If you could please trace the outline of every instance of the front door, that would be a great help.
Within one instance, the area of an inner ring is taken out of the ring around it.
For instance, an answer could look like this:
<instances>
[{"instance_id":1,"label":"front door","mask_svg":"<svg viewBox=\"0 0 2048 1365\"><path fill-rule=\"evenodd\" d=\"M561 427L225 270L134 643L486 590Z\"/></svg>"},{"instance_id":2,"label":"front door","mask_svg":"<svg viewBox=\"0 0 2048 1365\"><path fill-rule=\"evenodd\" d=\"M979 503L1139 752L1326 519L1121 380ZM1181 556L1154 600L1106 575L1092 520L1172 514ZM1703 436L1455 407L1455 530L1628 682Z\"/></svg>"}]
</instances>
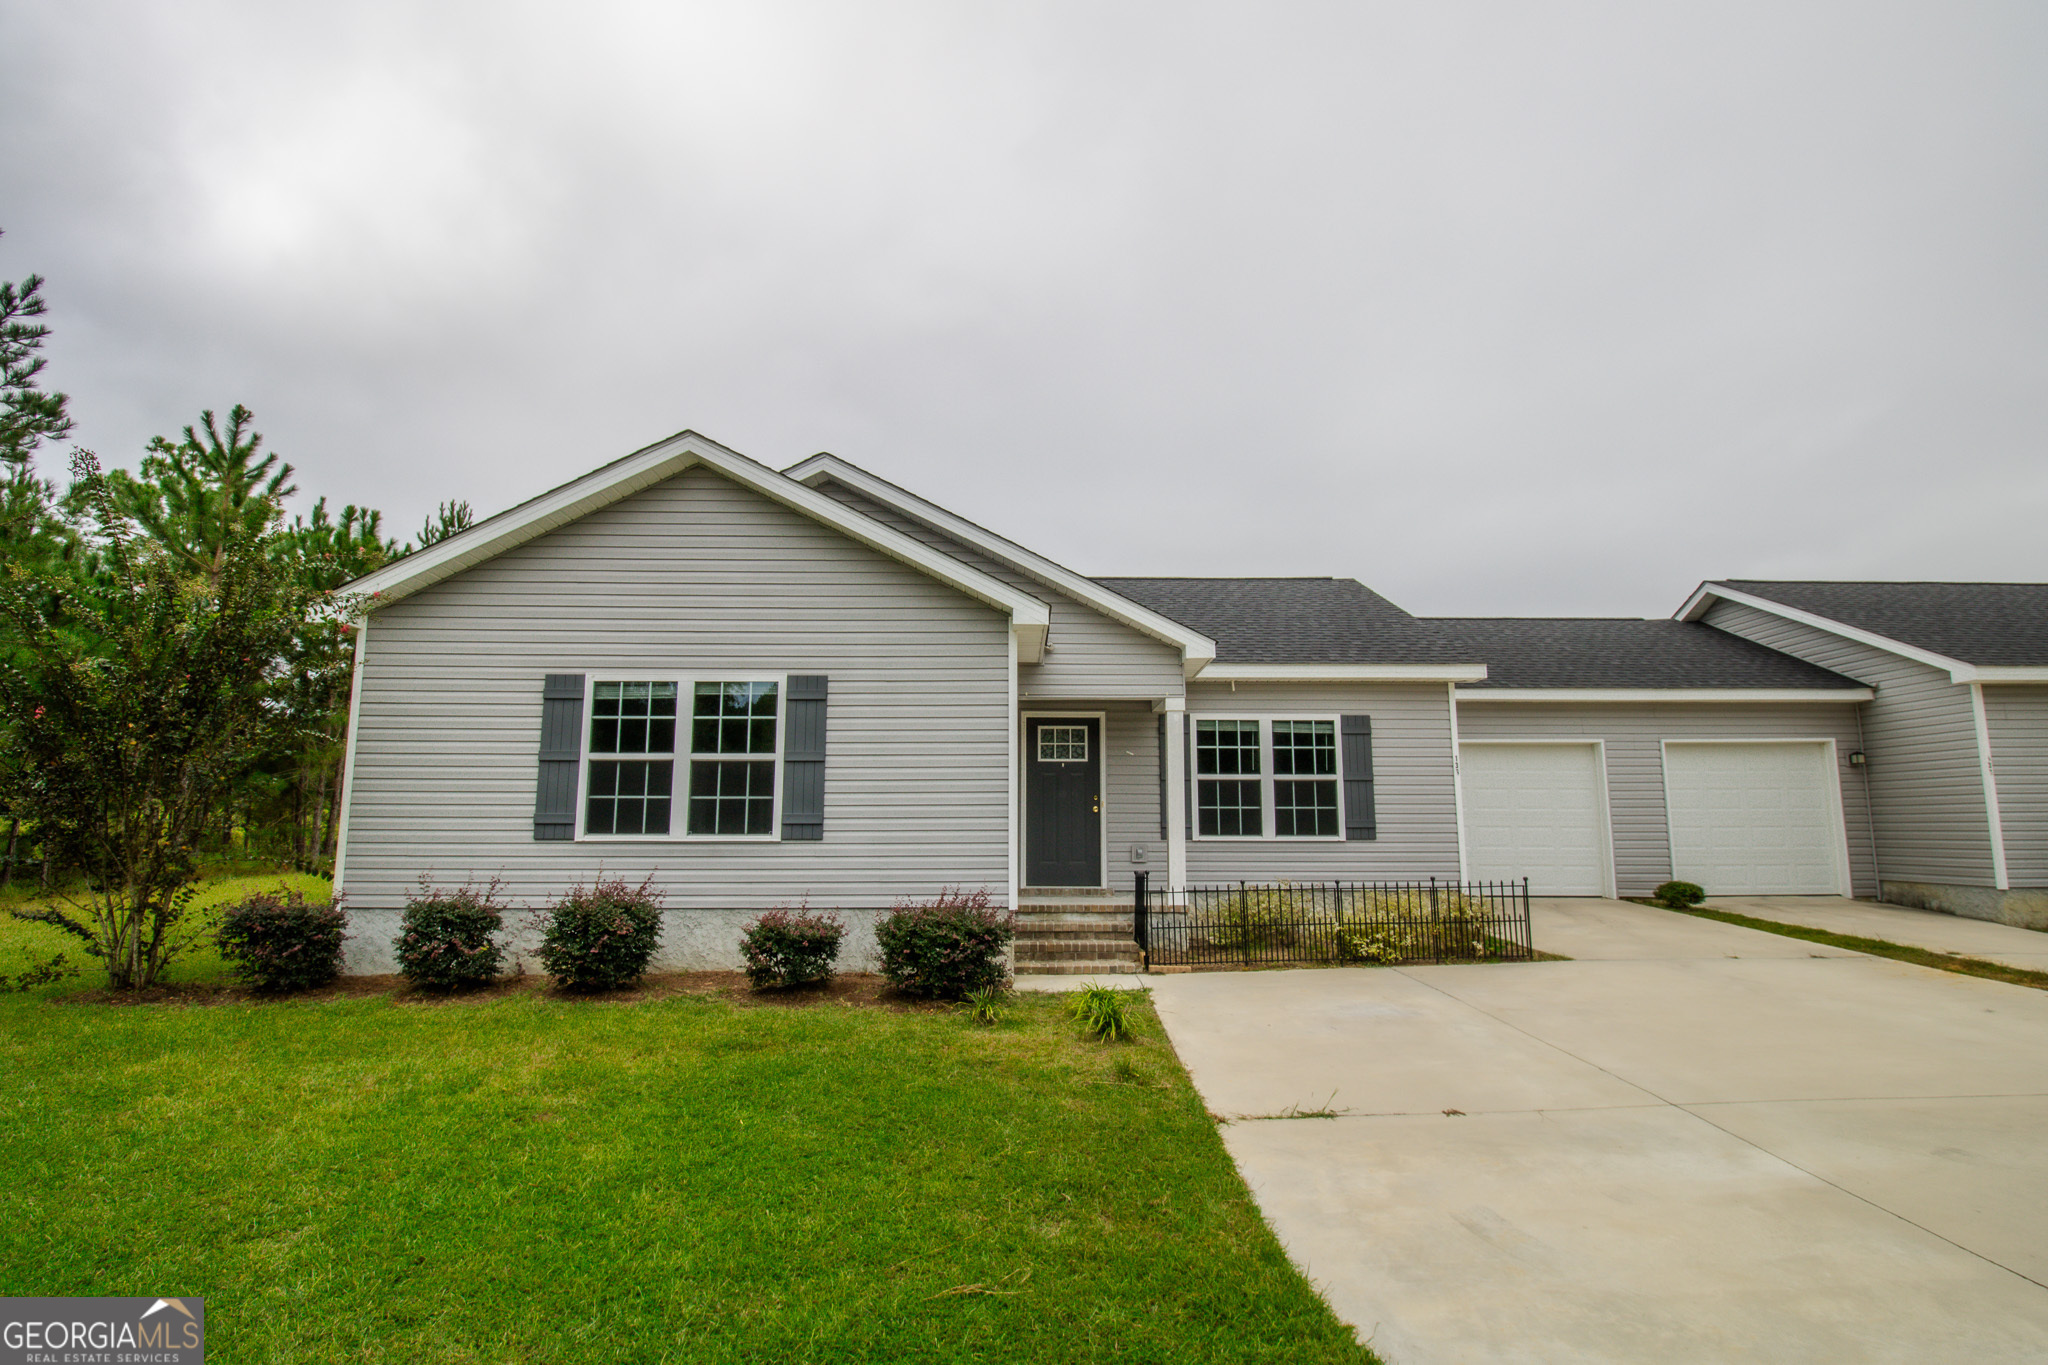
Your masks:
<instances>
[{"instance_id":1,"label":"front door","mask_svg":"<svg viewBox=\"0 0 2048 1365\"><path fill-rule=\"evenodd\" d=\"M1025 884L1037 887L1093 887L1102 885L1100 723L1092 718L1027 718L1025 729Z\"/></svg>"}]
</instances>

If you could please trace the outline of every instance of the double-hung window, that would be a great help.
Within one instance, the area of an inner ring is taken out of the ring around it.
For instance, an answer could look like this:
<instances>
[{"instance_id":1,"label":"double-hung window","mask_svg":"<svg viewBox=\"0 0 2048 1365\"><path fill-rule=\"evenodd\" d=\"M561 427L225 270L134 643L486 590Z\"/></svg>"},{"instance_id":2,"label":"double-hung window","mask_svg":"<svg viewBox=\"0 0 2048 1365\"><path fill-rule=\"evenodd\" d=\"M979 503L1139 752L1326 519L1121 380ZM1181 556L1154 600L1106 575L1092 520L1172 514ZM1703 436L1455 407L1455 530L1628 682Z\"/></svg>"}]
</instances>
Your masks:
<instances>
[{"instance_id":1,"label":"double-hung window","mask_svg":"<svg viewBox=\"0 0 2048 1365\"><path fill-rule=\"evenodd\" d=\"M596 680L591 688L583 835L604 838L773 838L775 830L780 724L780 685L776 681ZM690 708L686 720L678 711L686 697Z\"/></svg>"},{"instance_id":2,"label":"double-hung window","mask_svg":"<svg viewBox=\"0 0 2048 1365\"><path fill-rule=\"evenodd\" d=\"M1338 838L1342 833L1338 787L1337 726L1333 719L1244 719L1196 719L1194 741L1196 836L1216 838Z\"/></svg>"}]
</instances>

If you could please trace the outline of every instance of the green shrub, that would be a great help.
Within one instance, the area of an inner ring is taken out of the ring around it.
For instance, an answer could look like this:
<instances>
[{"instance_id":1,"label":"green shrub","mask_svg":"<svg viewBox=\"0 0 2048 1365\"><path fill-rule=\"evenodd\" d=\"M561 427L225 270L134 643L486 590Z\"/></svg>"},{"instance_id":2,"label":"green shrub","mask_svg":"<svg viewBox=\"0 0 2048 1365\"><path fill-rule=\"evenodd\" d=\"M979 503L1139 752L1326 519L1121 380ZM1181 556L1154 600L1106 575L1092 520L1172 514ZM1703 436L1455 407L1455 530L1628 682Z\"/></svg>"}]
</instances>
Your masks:
<instances>
[{"instance_id":1,"label":"green shrub","mask_svg":"<svg viewBox=\"0 0 2048 1365\"><path fill-rule=\"evenodd\" d=\"M1103 1042L1128 1041L1134 1031L1128 1008L1144 996L1142 991L1126 991L1094 984L1088 984L1069 995L1067 1003L1068 1011L1087 1035Z\"/></svg>"},{"instance_id":2,"label":"green shrub","mask_svg":"<svg viewBox=\"0 0 2048 1365\"><path fill-rule=\"evenodd\" d=\"M1215 948L1231 952L1290 947L1295 943L1298 922L1323 893L1319 888L1296 893L1285 882L1275 886L1252 887L1207 901L1202 907L1208 918L1207 940Z\"/></svg>"},{"instance_id":3,"label":"green shrub","mask_svg":"<svg viewBox=\"0 0 2048 1365\"><path fill-rule=\"evenodd\" d=\"M801 905L795 912L781 908L769 910L746 927L741 944L747 978L755 989L830 981L845 931L843 924L834 916L811 912Z\"/></svg>"},{"instance_id":4,"label":"green shrub","mask_svg":"<svg viewBox=\"0 0 2048 1365\"><path fill-rule=\"evenodd\" d=\"M659 942L661 923L660 894L651 889L651 878L637 887L600 877L588 887L578 885L538 917L543 940L535 956L558 988L579 991L609 990L632 986L643 976Z\"/></svg>"},{"instance_id":5,"label":"green shrub","mask_svg":"<svg viewBox=\"0 0 2048 1365\"><path fill-rule=\"evenodd\" d=\"M1421 960L1476 961L1498 955L1500 947L1487 933L1487 907L1485 902L1456 891L1438 890L1433 896L1424 888L1348 893L1342 907L1345 919L1338 936L1347 956L1357 962L1392 963Z\"/></svg>"},{"instance_id":6,"label":"green shrub","mask_svg":"<svg viewBox=\"0 0 2048 1365\"><path fill-rule=\"evenodd\" d=\"M1701 904L1707 898L1704 889L1696 884L1684 881L1672 880L1659 885L1652 895L1659 905L1673 909L1687 909Z\"/></svg>"},{"instance_id":7,"label":"green shrub","mask_svg":"<svg viewBox=\"0 0 2048 1365\"><path fill-rule=\"evenodd\" d=\"M423 875L418 892L408 900L394 948L401 974L416 986L446 989L489 982L498 975L504 949L492 936L503 927L503 907L497 899L502 885L495 877L481 889L466 885L452 890L435 886Z\"/></svg>"},{"instance_id":8,"label":"green shrub","mask_svg":"<svg viewBox=\"0 0 2048 1365\"><path fill-rule=\"evenodd\" d=\"M894 988L915 996L960 1000L983 988L1008 986L1007 948L1014 934L1009 914L992 907L986 887L969 895L950 888L928 902L899 903L875 923L883 976Z\"/></svg>"},{"instance_id":9,"label":"green shrub","mask_svg":"<svg viewBox=\"0 0 2048 1365\"><path fill-rule=\"evenodd\" d=\"M285 992L315 988L332 982L340 973L346 918L341 909L331 904L308 903L299 891L291 890L275 893L259 892L223 910L214 936L219 951L243 984L261 992Z\"/></svg>"}]
</instances>

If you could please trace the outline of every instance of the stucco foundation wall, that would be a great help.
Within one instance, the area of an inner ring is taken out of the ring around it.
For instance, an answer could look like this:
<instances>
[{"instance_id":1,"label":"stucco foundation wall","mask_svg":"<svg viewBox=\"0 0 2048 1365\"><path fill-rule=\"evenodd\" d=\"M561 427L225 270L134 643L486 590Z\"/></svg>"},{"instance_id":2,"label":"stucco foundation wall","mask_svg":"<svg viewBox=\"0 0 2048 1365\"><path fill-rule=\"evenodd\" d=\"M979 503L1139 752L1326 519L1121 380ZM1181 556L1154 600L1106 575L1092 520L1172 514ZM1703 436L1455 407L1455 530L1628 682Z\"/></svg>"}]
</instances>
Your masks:
<instances>
[{"instance_id":1,"label":"stucco foundation wall","mask_svg":"<svg viewBox=\"0 0 2048 1365\"><path fill-rule=\"evenodd\" d=\"M1459 853L1453 770L1449 687L1441 683L1336 684L1319 683L1200 683L1188 685L1189 716L1212 719L1360 714L1371 716L1378 838L1370 841L1276 839L1244 840L1188 839L1189 880L1194 884L1230 880L1400 879L1459 876Z\"/></svg>"},{"instance_id":2,"label":"stucco foundation wall","mask_svg":"<svg viewBox=\"0 0 2048 1365\"><path fill-rule=\"evenodd\" d=\"M2048 930L2048 890L2021 890L2001 892L1991 888L1932 884L1885 880L1881 899L1889 902L1971 918L1998 922L2036 930Z\"/></svg>"},{"instance_id":3,"label":"stucco foundation wall","mask_svg":"<svg viewBox=\"0 0 2048 1365\"><path fill-rule=\"evenodd\" d=\"M657 971L738 970L745 966L738 947L745 925L758 915L758 910L704 909L664 913L661 942L650 969ZM345 946L345 972L354 975L391 974L398 970L391 943L397 936L402 910L351 910L349 939ZM837 911L847 928L838 964L841 971L876 971L880 962L873 924L885 911L869 909ZM539 942L526 911L509 913L502 941L507 945L506 971L513 971L522 965L528 974L542 974L535 952Z\"/></svg>"},{"instance_id":4,"label":"stucco foundation wall","mask_svg":"<svg viewBox=\"0 0 2048 1365\"><path fill-rule=\"evenodd\" d=\"M1852 882L1858 896L1876 895L1877 883L1864 776L1847 758L1858 748L1855 703L1485 703L1482 692L1458 699L1460 740L1600 740L1604 742L1616 884L1621 895L1645 895L1672 876L1664 781L1662 740L1834 739Z\"/></svg>"},{"instance_id":5,"label":"stucco foundation wall","mask_svg":"<svg viewBox=\"0 0 2048 1365\"><path fill-rule=\"evenodd\" d=\"M701 467L684 473L374 612L368 625L341 886L352 913L398 909L423 873L447 883L501 877L513 902L535 907L599 873L636 883L651 874L672 909L745 913L807 898L815 909L876 909L953 884L1007 894L1010 731L1008 621L1000 612ZM827 674L829 685L824 841L535 841L532 827L545 674ZM676 925L678 940L699 956L728 934Z\"/></svg>"}]
</instances>

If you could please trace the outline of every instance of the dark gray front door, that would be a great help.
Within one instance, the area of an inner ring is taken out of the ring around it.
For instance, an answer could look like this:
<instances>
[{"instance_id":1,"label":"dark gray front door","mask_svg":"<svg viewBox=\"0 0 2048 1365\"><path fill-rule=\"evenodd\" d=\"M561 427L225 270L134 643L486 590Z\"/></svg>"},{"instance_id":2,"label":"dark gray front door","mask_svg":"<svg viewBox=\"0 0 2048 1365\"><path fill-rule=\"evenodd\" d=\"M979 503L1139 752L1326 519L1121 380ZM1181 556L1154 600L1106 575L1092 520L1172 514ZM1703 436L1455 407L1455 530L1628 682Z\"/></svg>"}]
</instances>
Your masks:
<instances>
[{"instance_id":1,"label":"dark gray front door","mask_svg":"<svg viewBox=\"0 0 2048 1365\"><path fill-rule=\"evenodd\" d=\"M1025 735L1025 884L1032 886L1090 887L1102 885L1100 724L1094 719L1028 718Z\"/></svg>"}]
</instances>

